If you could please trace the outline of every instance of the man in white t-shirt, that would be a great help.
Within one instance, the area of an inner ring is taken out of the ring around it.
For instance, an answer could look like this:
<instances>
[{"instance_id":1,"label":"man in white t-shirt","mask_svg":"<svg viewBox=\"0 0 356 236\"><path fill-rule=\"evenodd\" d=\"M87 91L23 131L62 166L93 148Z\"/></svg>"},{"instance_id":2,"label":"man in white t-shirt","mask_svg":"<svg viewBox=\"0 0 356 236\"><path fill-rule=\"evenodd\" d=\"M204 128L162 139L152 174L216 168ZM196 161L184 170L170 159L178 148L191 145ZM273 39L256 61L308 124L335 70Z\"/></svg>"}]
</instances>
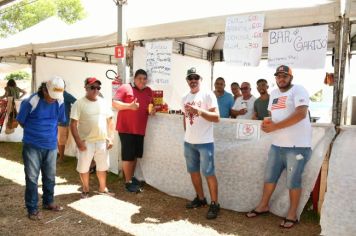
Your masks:
<instances>
[{"instance_id":1,"label":"man in white t-shirt","mask_svg":"<svg viewBox=\"0 0 356 236\"><path fill-rule=\"evenodd\" d=\"M290 201L289 209L286 217L279 226L286 228L291 228L298 222L297 209L300 201L302 176L305 165L310 158L312 153L311 147L312 135L312 130L308 114L309 96L305 88L299 85L295 85L291 84L293 77L291 69L287 66L282 65L277 68L275 75L276 81L278 88L271 92L268 108L271 115L271 120L264 121L261 127L264 132L268 133L273 132L273 141L269 152L265 175L265 181L262 199L256 208L245 215L250 218L269 212L269 201L271 196L275 189L278 179L285 168L287 172L287 188L289 189Z\"/></svg>"},{"instance_id":2,"label":"man in white t-shirt","mask_svg":"<svg viewBox=\"0 0 356 236\"><path fill-rule=\"evenodd\" d=\"M89 171L91 162L94 159L96 163L96 171L99 182L99 193L108 195L112 195L106 187L106 173L109 167L109 154L108 149L112 148L114 135L114 125L112 120L113 114L110 106L99 95L99 91L101 88L101 82L94 77L88 77L85 81L86 96L76 101L72 107L71 114L70 113L71 122L70 127L78 149L77 154L78 163L77 164L77 170L79 173L82 184L82 189L81 198L89 198Z\"/></svg>"},{"instance_id":3,"label":"man in white t-shirt","mask_svg":"<svg viewBox=\"0 0 356 236\"><path fill-rule=\"evenodd\" d=\"M243 82L240 87L242 95L236 99L231 111L232 117L239 119L252 119L254 111L254 103L256 99L251 93L251 88L249 83L247 82Z\"/></svg>"},{"instance_id":4,"label":"man in white t-shirt","mask_svg":"<svg viewBox=\"0 0 356 236\"><path fill-rule=\"evenodd\" d=\"M195 68L191 68L187 72L186 80L191 91L182 98L182 109L184 112L184 126L185 130L184 145L184 154L186 161L187 169L191 176L191 178L196 194L194 200L185 206L189 209L197 208L208 204L204 196L200 171L200 168L206 178L208 185L211 199L211 203L207 215L207 219L215 219L220 209L220 206L218 202L218 186L217 179L215 175L214 158L214 147L213 126L213 122L219 122L219 111L216 97L213 92L200 90L200 85L202 80L201 76L197 73Z\"/></svg>"}]
</instances>

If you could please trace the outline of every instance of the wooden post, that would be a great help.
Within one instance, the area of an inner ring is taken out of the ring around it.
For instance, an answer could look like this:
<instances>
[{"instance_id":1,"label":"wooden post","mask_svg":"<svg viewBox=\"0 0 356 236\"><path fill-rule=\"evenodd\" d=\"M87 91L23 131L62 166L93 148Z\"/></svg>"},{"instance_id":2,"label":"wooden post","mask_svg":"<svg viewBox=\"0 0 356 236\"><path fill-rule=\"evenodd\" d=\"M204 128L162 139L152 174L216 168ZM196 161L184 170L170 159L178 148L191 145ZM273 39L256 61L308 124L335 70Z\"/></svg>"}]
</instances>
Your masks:
<instances>
[{"instance_id":1,"label":"wooden post","mask_svg":"<svg viewBox=\"0 0 356 236\"><path fill-rule=\"evenodd\" d=\"M349 49L348 43L350 31L350 27L349 18L345 18L343 19L342 30L342 37L340 65L340 70L339 72L340 74L338 86L337 113L337 117L335 125L339 127L341 123L342 113L343 95L344 85L346 65L347 56L348 52L348 47Z\"/></svg>"},{"instance_id":2,"label":"wooden post","mask_svg":"<svg viewBox=\"0 0 356 236\"><path fill-rule=\"evenodd\" d=\"M320 182L320 186L318 204L318 214L320 214L322 205L324 200L325 195L327 188L327 179L329 163L329 159L330 157L332 144L330 144L326 154L323 161L321 168Z\"/></svg>"},{"instance_id":3,"label":"wooden post","mask_svg":"<svg viewBox=\"0 0 356 236\"><path fill-rule=\"evenodd\" d=\"M340 20L334 23L335 42L334 51L334 78L333 93L333 97L332 116L332 121L335 125L337 122L337 109L339 88L338 84L339 80L340 58L340 50L341 24L341 20Z\"/></svg>"},{"instance_id":4,"label":"wooden post","mask_svg":"<svg viewBox=\"0 0 356 236\"><path fill-rule=\"evenodd\" d=\"M29 62L31 62L32 74L31 89L31 93L32 93L36 92L37 88L36 79L36 54L32 53L31 57L31 61Z\"/></svg>"}]
</instances>

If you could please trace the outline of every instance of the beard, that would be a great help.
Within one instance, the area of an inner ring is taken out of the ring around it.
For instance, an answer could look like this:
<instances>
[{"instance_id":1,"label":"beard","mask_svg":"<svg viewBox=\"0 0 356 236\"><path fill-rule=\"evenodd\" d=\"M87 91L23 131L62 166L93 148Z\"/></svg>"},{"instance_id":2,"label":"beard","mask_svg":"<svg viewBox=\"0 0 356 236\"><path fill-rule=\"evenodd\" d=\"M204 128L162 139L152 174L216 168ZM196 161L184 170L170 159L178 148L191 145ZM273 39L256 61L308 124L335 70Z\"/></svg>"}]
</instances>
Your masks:
<instances>
[{"instance_id":1,"label":"beard","mask_svg":"<svg viewBox=\"0 0 356 236\"><path fill-rule=\"evenodd\" d=\"M281 86L281 85L277 83L278 88L281 89L286 89L290 87L291 85L291 81L290 81L283 86Z\"/></svg>"}]
</instances>

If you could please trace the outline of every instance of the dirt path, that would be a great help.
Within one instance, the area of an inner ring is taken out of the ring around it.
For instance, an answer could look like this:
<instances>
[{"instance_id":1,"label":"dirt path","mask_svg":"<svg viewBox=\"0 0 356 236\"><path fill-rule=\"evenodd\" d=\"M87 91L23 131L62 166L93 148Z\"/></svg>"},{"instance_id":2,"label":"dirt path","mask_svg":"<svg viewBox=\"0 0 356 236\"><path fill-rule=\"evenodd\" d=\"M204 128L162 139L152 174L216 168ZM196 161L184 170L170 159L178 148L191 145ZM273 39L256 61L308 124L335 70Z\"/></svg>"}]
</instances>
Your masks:
<instances>
[{"instance_id":1,"label":"dirt path","mask_svg":"<svg viewBox=\"0 0 356 236\"><path fill-rule=\"evenodd\" d=\"M140 194L133 194L125 192L123 188L123 182L116 175L110 174L108 178L108 185L111 190L116 193L116 197L108 199L93 193L91 198L84 200L80 200L80 195L78 191L79 179L75 170L76 162L75 158L68 157L64 162L57 165L57 175L66 181L57 185L64 192L55 197L57 203L65 207L64 211L59 213L43 212L44 218L41 222L34 222L27 219L23 201L24 188L23 183L7 178L8 174L0 172L0 235L160 235L210 235L226 234L235 235L319 235L320 229L317 216L312 212L304 210L301 219L302 223L296 226L291 230L280 229L278 225L282 219L273 215L262 216L255 219L247 219L244 214L228 210L222 210L217 220L209 221L205 219L207 208L199 209L190 211L185 209L186 200L169 196L147 185L144 192ZM14 165L22 164L21 153L22 145L17 143L0 143L0 160L13 161ZM97 183L94 175L91 175L91 189L96 191ZM18 175L24 174L10 166L6 169L10 172L17 171Z\"/></svg>"}]
</instances>

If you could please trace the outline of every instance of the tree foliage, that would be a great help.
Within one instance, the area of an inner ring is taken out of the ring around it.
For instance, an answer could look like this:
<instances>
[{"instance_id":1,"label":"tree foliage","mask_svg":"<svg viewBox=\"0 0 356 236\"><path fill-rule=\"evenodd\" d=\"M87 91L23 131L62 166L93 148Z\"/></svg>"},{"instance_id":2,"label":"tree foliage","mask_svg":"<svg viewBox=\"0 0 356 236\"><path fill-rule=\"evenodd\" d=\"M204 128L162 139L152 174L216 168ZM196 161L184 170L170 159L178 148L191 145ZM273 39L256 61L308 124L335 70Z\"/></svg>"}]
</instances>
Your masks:
<instances>
[{"instance_id":1,"label":"tree foliage","mask_svg":"<svg viewBox=\"0 0 356 236\"><path fill-rule=\"evenodd\" d=\"M5 79L6 80L14 79L15 80L27 80L31 78L31 76L28 72L22 71L18 71L14 72L6 76Z\"/></svg>"},{"instance_id":2,"label":"tree foliage","mask_svg":"<svg viewBox=\"0 0 356 236\"><path fill-rule=\"evenodd\" d=\"M70 24L75 22L85 17L85 12L80 0L36 0L38 1L30 0L23 0L0 11L0 37L3 38L16 33L34 25L47 18L56 15L61 18L65 22Z\"/></svg>"}]
</instances>

